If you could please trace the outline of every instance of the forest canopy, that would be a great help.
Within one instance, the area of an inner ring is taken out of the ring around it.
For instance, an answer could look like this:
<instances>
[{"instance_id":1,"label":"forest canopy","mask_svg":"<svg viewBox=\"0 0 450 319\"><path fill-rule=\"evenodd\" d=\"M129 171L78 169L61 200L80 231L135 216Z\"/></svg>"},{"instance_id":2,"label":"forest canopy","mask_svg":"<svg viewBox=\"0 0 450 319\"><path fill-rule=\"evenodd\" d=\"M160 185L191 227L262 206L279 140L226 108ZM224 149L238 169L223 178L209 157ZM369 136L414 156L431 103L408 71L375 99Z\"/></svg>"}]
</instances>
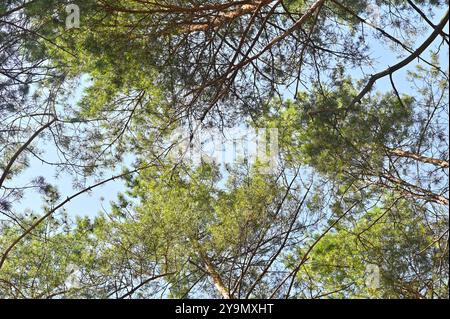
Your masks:
<instances>
[{"instance_id":1,"label":"forest canopy","mask_svg":"<svg viewBox=\"0 0 450 319\"><path fill-rule=\"evenodd\" d=\"M449 13L447 0L198 0L2 0L0 4L0 298L114 298L197 298L250 299L382 298L449 299L449 93ZM76 211L70 203L81 201Z\"/></svg>"}]
</instances>

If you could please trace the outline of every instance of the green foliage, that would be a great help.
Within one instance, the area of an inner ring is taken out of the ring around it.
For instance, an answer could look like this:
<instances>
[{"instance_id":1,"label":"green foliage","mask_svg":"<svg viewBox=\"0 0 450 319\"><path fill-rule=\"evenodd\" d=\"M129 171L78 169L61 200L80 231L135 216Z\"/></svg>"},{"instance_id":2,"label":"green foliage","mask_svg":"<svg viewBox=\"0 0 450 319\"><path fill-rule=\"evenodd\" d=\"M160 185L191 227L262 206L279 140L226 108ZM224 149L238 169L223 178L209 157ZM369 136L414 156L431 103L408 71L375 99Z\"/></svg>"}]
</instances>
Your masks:
<instances>
[{"instance_id":1,"label":"green foliage","mask_svg":"<svg viewBox=\"0 0 450 319\"><path fill-rule=\"evenodd\" d=\"M382 95L378 94L369 98L365 98L361 104L351 109L348 108L357 93L354 83L348 78L337 80L332 88L316 87L311 94L302 93L297 97L297 101L275 102L272 110L260 124L279 128L281 137L281 148L289 161L309 164L322 174L351 183L355 179L362 175L376 174L383 168L385 147L395 147L408 137L409 130L413 123L412 118L414 101L411 97L403 96L401 101L395 96L391 94Z\"/></svg>"},{"instance_id":2,"label":"green foliage","mask_svg":"<svg viewBox=\"0 0 450 319\"><path fill-rule=\"evenodd\" d=\"M442 229L442 225L428 225L423 220L423 210L414 207L402 199L399 203L386 202L384 207L376 207L369 211L366 216L355 224L341 227L325 236L317 245L312 252L306 265L300 272L297 279L301 285L308 287L305 291L329 298L448 298L448 282L439 277L440 267L448 267L448 262L445 266L436 262L440 260L448 260L448 250L444 249L436 240L439 234L434 233L433 229ZM371 282L369 277L377 273L371 273L371 267L379 268L379 277ZM435 247L427 251L425 249L431 245ZM311 297L305 292L304 297Z\"/></svg>"},{"instance_id":3,"label":"green foliage","mask_svg":"<svg viewBox=\"0 0 450 319\"><path fill-rule=\"evenodd\" d=\"M201 259L200 255L204 250L211 256L219 256L225 252L232 252L240 249L243 242L250 241L259 230L270 222L270 208L280 191L274 180L270 177L253 173L249 176L244 177L232 174L227 188L223 189L218 185L219 175L217 168L208 164L203 164L198 169L192 170L185 168L174 171L169 167L165 169L149 170L130 182L132 187L129 195L139 198L139 204L135 207L137 223L130 224L128 235L135 233L142 243L151 248L151 252L164 257L165 272L178 271L188 258ZM121 208L116 206L116 213L120 215Z\"/></svg>"}]
</instances>

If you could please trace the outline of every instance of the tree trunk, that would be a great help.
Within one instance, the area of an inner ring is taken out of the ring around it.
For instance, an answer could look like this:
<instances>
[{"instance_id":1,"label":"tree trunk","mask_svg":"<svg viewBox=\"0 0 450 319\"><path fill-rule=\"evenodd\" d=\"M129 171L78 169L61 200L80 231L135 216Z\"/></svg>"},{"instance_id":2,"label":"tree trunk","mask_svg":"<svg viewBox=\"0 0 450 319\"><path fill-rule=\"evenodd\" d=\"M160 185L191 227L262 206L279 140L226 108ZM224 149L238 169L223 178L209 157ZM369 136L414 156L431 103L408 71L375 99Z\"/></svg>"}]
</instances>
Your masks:
<instances>
[{"instance_id":1,"label":"tree trunk","mask_svg":"<svg viewBox=\"0 0 450 319\"><path fill-rule=\"evenodd\" d=\"M222 279L216 270L214 266L209 258L206 254L202 253L201 252L201 257L203 260L205 264L206 269L208 273L211 277L213 281L216 288L225 300L226 299L233 299L231 295L226 287L223 282Z\"/></svg>"}]
</instances>

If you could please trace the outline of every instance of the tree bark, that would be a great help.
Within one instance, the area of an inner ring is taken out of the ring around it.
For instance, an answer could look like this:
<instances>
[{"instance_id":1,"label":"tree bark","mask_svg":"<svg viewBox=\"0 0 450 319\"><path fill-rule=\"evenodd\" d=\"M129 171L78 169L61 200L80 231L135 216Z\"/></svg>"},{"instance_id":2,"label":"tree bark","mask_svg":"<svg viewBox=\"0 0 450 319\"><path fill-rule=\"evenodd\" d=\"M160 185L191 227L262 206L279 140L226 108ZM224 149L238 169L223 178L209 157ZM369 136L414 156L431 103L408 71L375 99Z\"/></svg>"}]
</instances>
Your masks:
<instances>
[{"instance_id":1,"label":"tree bark","mask_svg":"<svg viewBox=\"0 0 450 319\"><path fill-rule=\"evenodd\" d=\"M221 26L226 23L234 20L244 15L251 14L261 6L269 5L274 0L263 0L261 1L249 1L249 3L240 5L237 9L225 12L222 12L215 17L209 21L202 23L193 23L188 25L184 27L182 31L188 33L193 32L204 31Z\"/></svg>"},{"instance_id":2,"label":"tree bark","mask_svg":"<svg viewBox=\"0 0 450 319\"><path fill-rule=\"evenodd\" d=\"M424 156L420 154L410 152L401 150L402 149L393 149L387 148L387 153L394 156L399 157L409 158L425 163L432 164L436 166L439 166L443 168L448 168L449 166L449 162L447 161L434 158L430 157Z\"/></svg>"},{"instance_id":3,"label":"tree bark","mask_svg":"<svg viewBox=\"0 0 450 319\"><path fill-rule=\"evenodd\" d=\"M233 298L223 282L222 278L216 270L215 267L207 255L203 253L201 253L201 257L205 265L206 269L208 273L211 277L217 290L221 294L224 299L233 299Z\"/></svg>"}]
</instances>

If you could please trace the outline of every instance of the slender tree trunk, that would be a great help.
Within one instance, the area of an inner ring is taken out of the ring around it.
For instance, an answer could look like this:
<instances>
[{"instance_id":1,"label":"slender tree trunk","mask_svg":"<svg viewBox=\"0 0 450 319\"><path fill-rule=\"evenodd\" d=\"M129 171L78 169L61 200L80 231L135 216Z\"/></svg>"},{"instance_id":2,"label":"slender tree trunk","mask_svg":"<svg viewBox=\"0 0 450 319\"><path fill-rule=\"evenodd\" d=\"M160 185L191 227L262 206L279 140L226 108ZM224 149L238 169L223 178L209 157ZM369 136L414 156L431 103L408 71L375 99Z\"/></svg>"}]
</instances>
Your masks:
<instances>
[{"instance_id":1,"label":"slender tree trunk","mask_svg":"<svg viewBox=\"0 0 450 319\"><path fill-rule=\"evenodd\" d=\"M233 298L223 282L222 278L216 270L215 267L207 255L203 253L201 253L201 257L205 265L206 269L208 273L211 277L217 290L221 294L224 299L233 299Z\"/></svg>"}]
</instances>

